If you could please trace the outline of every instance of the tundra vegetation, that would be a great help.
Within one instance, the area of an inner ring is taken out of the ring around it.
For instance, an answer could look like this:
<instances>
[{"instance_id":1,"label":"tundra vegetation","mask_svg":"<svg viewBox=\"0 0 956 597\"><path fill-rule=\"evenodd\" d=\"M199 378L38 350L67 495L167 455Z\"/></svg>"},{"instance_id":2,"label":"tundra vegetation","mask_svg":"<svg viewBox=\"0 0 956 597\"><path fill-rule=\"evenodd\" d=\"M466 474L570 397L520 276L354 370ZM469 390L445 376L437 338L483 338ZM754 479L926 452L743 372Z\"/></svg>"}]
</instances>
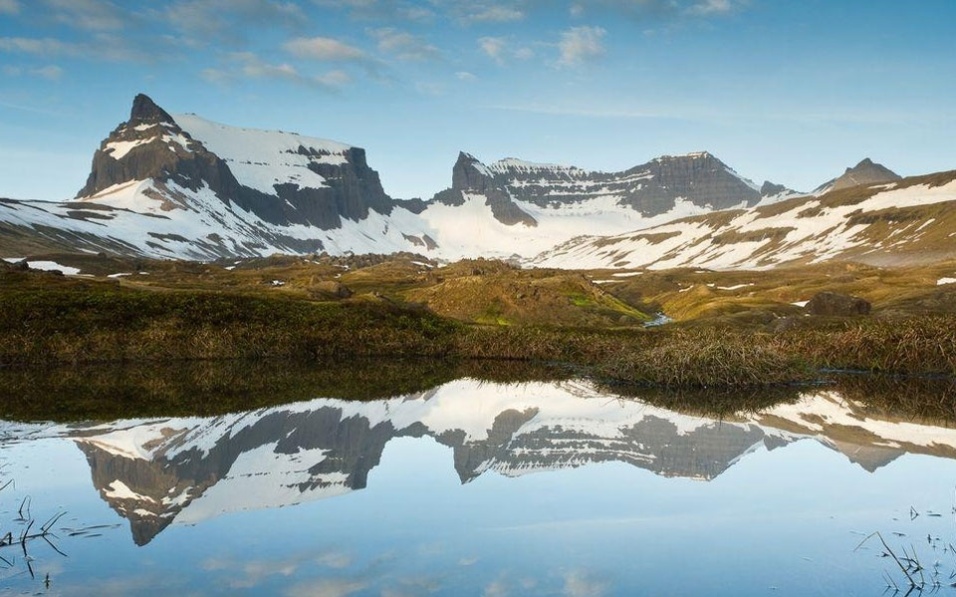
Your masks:
<instances>
[{"instance_id":1,"label":"tundra vegetation","mask_svg":"<svg viewBox=\"0 0 956 597\"><path fill-rule=\"evenodd\" d=\"M323 372L345 362L377 357L400 359L408 375L383 382L355 376L355 397L374 397L377 391L413 389L466 371L461 363L480 361L550 364L550 375L583 375L620 387L734 392L833 381L836 369L948 379L956 373L956 284L940 283L956 276L956 261L898 269L839 263L760 271L575 271L519 268L505 262L477 259L442 266L418 255L276 257L212 263L166 261L57 253L36 258L80 269L81 276L65 276L9 264L0 268L0 363L10 395L22 395L49 366L103 364L124 367L188 361L200 383L226 387L226 380L203 377L202 361L241 361L238 370L276 366L274 362L324 363L308 372L282 365L297 374L271 380L308 392L329 383ZM842 314L814 314L806 303L822 292L863 299L867 308ZM209 411L246 406L257 391L246 383L222 395ZM139 382L156 387L174 403L188 399L169 381L134 377L128 381L131 395ZM431 370L420 358L438 359L450 365ZM665 325L651 325L662 313L671 319ZM54 378L71 380L61 369Z\"/></svg>"}]
</instances>

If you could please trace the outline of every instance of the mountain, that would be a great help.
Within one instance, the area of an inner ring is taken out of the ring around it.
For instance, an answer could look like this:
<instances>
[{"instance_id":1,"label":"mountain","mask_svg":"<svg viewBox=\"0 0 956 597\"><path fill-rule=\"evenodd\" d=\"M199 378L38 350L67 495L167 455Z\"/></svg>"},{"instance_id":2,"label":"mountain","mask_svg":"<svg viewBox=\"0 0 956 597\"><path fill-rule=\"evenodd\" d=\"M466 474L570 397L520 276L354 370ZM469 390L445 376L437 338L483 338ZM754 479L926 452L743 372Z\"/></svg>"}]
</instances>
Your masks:
<instances>
[{"instance_id":1,"label":"mountain","mask_svg":"<svg viewBox=\"0 0 956 597\"><path fill-rule=\"evenodd\" d=\"M891 183L899 181L902 177L882 165L872 162L869 158L865 158L854 167L846 169L845 173L838 178L830 180L814 190L813 194L820 195L829 192L863 185L867 186L885 183Z\"/></svg>"},{"instance_id":2,"label":"mountain","mask_svg":"<svg viewBox=\"0 0 956 597\"><path fill-rule=\"evenodd\" d=\"M325 251L332 254L418 252L434 258L493 257L530 257L581 234L614 234L659 224L674 218L733 207L745 207L787 196L788 190L768 183L760 190L709 153L662 157L617 174L505 159L487 166L463 152L452 169L452 186L428 201L394 199L385 192L363 149L342 143L278 131L263 131L225 126L191 114L171 115L143 94L134 99L128 120L115 127L95 152L89 178L74 200L62 202L0 200L0 251L5 257L52 251L90 251L169 258L200 259Z\"/></svg>"},{"instance_id":3,"label":"mountain","mask_svg":"<svg viewBox=\"0 0 956 597\"><path fill-rule=\"evenodd\" d=\"M0 423L0 437L38 440L51 435L72 439L90 464L93 485L108 504L129 521L136 544L146 544L171 523L190 524L235 511L285 506L342 495L365 487L390 440L402 437L429 437L451 449L451 462L462 484L491 472L511 477L607 462L622 462L660 476L712 481L751 453L763 449L772 450L799 440L814 439L871 471L908 452L956 458L956 434L952 429L919 426L911 421L869 416L865 406L833 391L808 392L796 403L785 403L744 417L719 420L669 411L637 400L615 398L586 381L500 384L461 379L422 393L363 403L328 398L221 416L119 421L105 425L66 425L45 431L34 425Z\"/></svg>"},{"instance_id":4,"label":"mountain","mask_svg":"<svg viewBox=\"0 0 956 597\"><path fill-rule=\"evenodd\" d=\"M617 235L573 239L537 256L532 262L538 266L576 268L611 268L616 267L664 269L678 267L722 269L764 269L777 266L816 263L828 260L846 260L878 265L898 265L927 263L956 257L956 245L952 241L956 223L956 170L931 175L830 190L818 196L795 197L769 205L746 209L730 210L675 220L662 225Z\"/></svg>"},{"instance_id":5,"label":"mountain","mask_svg":"<svg viewBox=\"0 0 956 597\"><path fill-rule=\"evenodd\" d=\"M298 224L327 230L340 227L342 218L365 219L371 210L387 215L395 204L385 193L376 172L367 166L364 150L342 144L287 133L254 131L215 124L193 115L171 116L142 94L135 97L129 121L118 126L101 145L94 156L91 175L77 199L118 206L138 202L154 214L178 208L190 210L198 195L205 189L228 206L232 204L268 223L283 226Z\"/></svg>"},{"instance_id":6,"label":"mountain","mask_svg":"<svg viewBox=\"0 0 956 597\"><path fill-rule=\"evenodd\" d=\"M452 187L436 196L439 201L454 202L471 193L486 194L490 206L514 220L534 225L534 217L513 214L513 209L523 203L538 207L559 209L566 206L604 200L610 204L630 208L646 219L671 212L683 204L710 211L755 205L767 195L776 195L786 191L784 187L767 182L762 190L706 151L680 156L664 156L622 172L610 173L589 171L571 166L530 163L510 157L486 166L469 154L461 153L455 166Z\"/></svg>"}]
</instances>

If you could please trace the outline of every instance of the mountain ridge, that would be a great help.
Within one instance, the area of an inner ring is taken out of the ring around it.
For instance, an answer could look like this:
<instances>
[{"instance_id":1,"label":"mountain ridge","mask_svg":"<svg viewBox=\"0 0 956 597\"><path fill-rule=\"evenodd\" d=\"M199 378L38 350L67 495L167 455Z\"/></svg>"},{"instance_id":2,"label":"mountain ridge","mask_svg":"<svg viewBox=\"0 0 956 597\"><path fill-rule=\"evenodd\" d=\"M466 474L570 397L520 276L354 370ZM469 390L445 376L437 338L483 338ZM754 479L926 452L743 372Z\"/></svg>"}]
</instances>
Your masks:
<instances>
[{"instance_id":1,"label":"mountain ridge","mask_svg":"<svg viewBox=\"0 0 956 597\"><path fill-rule=\"evenodd\" d=\"M809 202L825 194L859 188L858 181L900 184L898 175L867 158L820 189L828 192L804 195L768 181L758 186L707 151L660 157L617 173L505 158L487 165L463 150L452 168L451 186L428 199L397 200L385 193L378 173L369 165L364 148L280 131L261 131L222 125L191 114L172 115L142 93L134 98L129 118L108 135L94 154L90 176L74 201L58 202L0 200L0 252L22 257L20 248L102 252L151 257L205 260L222 258L327 252L331 254L416 252L441 260L488 257L575 268L579 265L551 257L586 239L613 238L643 231L660 238L660 227L690 217L726 219L730 210L758 210L796 199ZM718 259L666 259L664 262L706 266ZM626 259L600 260L600 267L616 267ZM734 260L728 267L746 267L755 261Z\"/></svg>"}]
</instances>

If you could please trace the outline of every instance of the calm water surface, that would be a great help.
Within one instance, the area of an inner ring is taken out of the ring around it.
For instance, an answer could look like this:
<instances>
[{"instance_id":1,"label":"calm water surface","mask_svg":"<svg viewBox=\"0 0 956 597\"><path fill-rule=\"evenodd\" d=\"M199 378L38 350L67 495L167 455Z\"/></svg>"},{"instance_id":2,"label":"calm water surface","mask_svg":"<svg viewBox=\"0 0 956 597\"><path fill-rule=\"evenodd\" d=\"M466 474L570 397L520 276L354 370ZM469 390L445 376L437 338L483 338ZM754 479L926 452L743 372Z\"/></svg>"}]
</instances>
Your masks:
<instances>
[{"instance_id":1,"label":"calm water surface","mask_svg":"<svg viewBox=\"0 0 956 597\"><path fill-rule=\"evenodd\" d=\"M322 398L224 416L132 419L92 424L0 424L0 476L15 483L0 491L0 531L18 538L28 523L18 519L24 498L30 498L22 518L35 520L33 531L59 512L49 544L42 537L28 541L26 559L19 543L0 548L0 592L51 595L550 595L882 595L889 582L906 583L875 537L856 549L866 536L878 530L893 550L914 554L947 585L956 566L953 511L956 482L956 430L865 414L862 406L837 392L810 390L794 402L723 420L669 411L635 399L621 399L585 381L494 383L459 378L427 391L366 402Z\"/></svg>"}]
</instances>

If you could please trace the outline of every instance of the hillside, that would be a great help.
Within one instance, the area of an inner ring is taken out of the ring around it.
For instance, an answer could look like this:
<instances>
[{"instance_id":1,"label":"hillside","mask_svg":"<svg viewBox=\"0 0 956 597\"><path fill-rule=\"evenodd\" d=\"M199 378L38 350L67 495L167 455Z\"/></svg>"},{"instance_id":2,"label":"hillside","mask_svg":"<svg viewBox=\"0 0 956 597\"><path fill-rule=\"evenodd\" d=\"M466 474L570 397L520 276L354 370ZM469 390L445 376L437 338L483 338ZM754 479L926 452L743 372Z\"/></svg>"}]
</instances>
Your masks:
<instances>
[{"instance_id":1,"label":"hillside","mask_svg":"<svg viewBox=\"0 0 956 597\"><path fill-rule=\"evenodd\" d=\"M907 178L897 182L859 186L830 191L820 196L797 197L771 205L739 210L730 210L680 219L658 226L615 236L577 238L539 255L531 262L538 266L574 268L607 268L614 267L664 269L680 267L696 267L718 269L764 269L785 265L813 264L837 260L883 265L904 265L928 263L956 257L956 202L956 170L925 176Z\"/></svg>"}]
</instances>

